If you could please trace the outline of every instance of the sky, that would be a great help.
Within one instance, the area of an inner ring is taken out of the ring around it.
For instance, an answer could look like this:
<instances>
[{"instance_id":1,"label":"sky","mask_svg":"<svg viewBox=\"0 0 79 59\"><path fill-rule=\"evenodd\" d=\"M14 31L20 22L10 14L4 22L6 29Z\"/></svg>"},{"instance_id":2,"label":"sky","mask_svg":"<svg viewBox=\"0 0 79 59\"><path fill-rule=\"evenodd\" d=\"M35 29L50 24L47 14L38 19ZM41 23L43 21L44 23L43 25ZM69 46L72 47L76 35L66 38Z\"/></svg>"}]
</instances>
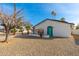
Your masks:
<instances>
[{"instance_id":1,"label":"sky","mask_svg":"<svg viewBox=\"0 0 79 59\"><path fill-rule=\"evenodd\" d=\"M16 6L17 10L24 8L23 9L22 15L24 16L24 20L23 18L24 21L28 21L33 25L35 25L41 21L47 19L47 18L52 19L60 20L63 16L64 17L66 21L71 23L78 24L79 24L79 4L77 3L16 3ZM10 16L13 12L13 4L11 3L6 4L4 3L5 4L0 4L0 7L2 11L6 14L10 14ZM56 12L56 16L54 17L51 13L54 9Z\"/></svg>"}]
</instances>

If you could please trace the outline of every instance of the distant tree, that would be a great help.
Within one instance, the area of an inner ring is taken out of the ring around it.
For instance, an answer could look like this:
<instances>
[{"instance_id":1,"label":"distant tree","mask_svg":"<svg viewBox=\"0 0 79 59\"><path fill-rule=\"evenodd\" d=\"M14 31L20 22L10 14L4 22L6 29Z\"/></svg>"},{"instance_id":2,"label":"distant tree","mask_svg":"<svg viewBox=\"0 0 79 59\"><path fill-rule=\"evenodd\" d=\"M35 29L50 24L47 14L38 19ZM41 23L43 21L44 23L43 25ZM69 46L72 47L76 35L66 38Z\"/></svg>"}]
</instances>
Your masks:
<instances>
[{"instance_id":1,"label":"distant tree","mask_svg":"<svg viewBox=\"0 0 79 59\"><path fill-rule=\"evenodd\" d=\"M14 36L15 35L17 31L15 27L12 29L11 30L11 34L12 32Z\"/></svg>"},{"instance_id":2,"label":"distant tree","mask_svg":"<svg viewBox=\"0 0 79 59\"><path fill-rule=\"evenodd\" d=\"M65 21L65 18L63 17L59 20L61 21Z\"/></svg>"},{"instance_id":3,"label":"distant tree","mask_svg":"<svg viewBox=\"0 0 79 59\"><path fill-rule=\"evenodd\" d=\"M79 29L79 23L76 27L76 29Z\"/></svg>"},{"instance_id":4,"label":"distant tree","mask_svg":"<svg viewBox=\"0 0 79 59\"><path fill-rule=\"evenodd\" d=\"M24 31L23 27L19 27L19 33L20 31L23 36L23 31Z\"/></svg>"},{"instance_id":5,"label":"distant tree","mask_svg":"<svg viewBox=\"0 0 79 59\"><path fill-rule=\"evenodd\" d=\"M20 30L18 31L22 33L23 36L23 31L24 31L23 27L23 23L24 23L22 19L23 18L19 18L19 20L17 20L18 25L17 28L18 29Z\"/></svg>"},{"instance_id":6,"label":"distant tree","mask_svg":"<svg viewBox=\"0 0 79 59\"><path fill-rule=\"evenodd\" d=\"M27 34L29 34L29 29L30 31L32 26L28 24L25 26L25 27L27 31Z\"/></svg>"}]
</instances>

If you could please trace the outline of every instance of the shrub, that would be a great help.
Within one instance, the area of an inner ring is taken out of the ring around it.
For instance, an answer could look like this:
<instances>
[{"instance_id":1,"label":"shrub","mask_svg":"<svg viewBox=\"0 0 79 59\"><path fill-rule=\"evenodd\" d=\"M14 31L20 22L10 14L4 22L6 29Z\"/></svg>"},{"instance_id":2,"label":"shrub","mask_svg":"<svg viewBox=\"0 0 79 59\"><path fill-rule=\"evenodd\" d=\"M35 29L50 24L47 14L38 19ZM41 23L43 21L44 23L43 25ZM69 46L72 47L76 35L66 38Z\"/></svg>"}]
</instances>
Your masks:
<instances>
[{"instance_id":1,"label":"shrub","mask_svg":"<svg viewBox=\"0 0 79 59\"><path fill-rule=\"evenodd\" d=\"M14 29L11 29L11 34L12 32L15 36L16 31L17 32L16 28L12 28Z\"/></svg>"},{"instance_id":2,"label":"shrub","mask_svg":"<svg viewBox=\"0 0 79 59\"><path fill-rule=\"evenodd\" d=\"M37 30L38 34L38 36L39 34L42 39L44 32L44 31L45 30L39 29Z\"/></svg>"}]
</instances>

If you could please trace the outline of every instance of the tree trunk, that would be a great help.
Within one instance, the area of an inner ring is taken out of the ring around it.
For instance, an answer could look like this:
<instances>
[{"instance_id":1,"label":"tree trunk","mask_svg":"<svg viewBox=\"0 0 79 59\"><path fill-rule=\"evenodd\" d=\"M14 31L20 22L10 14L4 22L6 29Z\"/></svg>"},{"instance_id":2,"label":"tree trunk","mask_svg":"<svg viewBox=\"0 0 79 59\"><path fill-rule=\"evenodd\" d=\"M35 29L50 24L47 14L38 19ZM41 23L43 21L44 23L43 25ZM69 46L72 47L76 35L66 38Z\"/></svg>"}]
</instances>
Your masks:
<instances>
[{"instance_id":1,"label":"tree trunk","mask_svg":"<svg viewBox=\"0 0 79 59\"><path fill-rule=\"evenodd\" d=\"M7 39L8 41L8 37L9 31L7 27L5 30L6 31L5 36L5 40L2 42L7 42L8 44Z\"/></svg>"},{"instance_id":2,"label":"tree trunk","mask_svg":"<svg viewBox=\"0 0 79 59\"><path fill-rule=\"evenodd\" d=\"M27 30L27 34L28 36L30 32L28 31L30 30Z\"/></svg>"},{"instance_id":3,"label":"tree trunk","mask_svg":"<svg viewBox=\"0 0 79 59\"><path fill-rule=\"evenodd\" d=\"M15 33L17 32L13 32L13 35L17 34Z\"/></svg>"},{"instance_id":4,"label":"tree trunk","mask_svg":"<svg viewBox=\"0 0 79 59\"><path fill-rule=\"evenodd\" d=\"M9 31L7 30L6 32L6 36L4 42L7 42Z\"/></svg>"},{"instance_id":5,"label":"tree trunk","mask_svg":"<svg viewBox=\"0 0 79 59\"><path fill-rule=\"evenodd\" d=\"M21 34L22 32L22 36L24 34L22 30Z\"/></svg>"},{"instance_id":6,"label":"tree trunk","mask_svg":"<svg viewBox=\"0 0 79 59\"><path fill-rule=\"evenodd\" d=\"M43 36L44 35L40 34L40 37L43 38Z\"/></svg>"},{"instance_id":7,"label":"tree trunk","mask_svg":"<svg viewBox=\"0 0 79 59\"><path fill-rule=\"evenodd\" d=\"M0 41L1 42L7 42L8 44L7 39L8 41L8 36L9 32L8 28L5 28L5 32L6 30L5 35L5 40L4 41Z\"/></svg>"}]
</instances>

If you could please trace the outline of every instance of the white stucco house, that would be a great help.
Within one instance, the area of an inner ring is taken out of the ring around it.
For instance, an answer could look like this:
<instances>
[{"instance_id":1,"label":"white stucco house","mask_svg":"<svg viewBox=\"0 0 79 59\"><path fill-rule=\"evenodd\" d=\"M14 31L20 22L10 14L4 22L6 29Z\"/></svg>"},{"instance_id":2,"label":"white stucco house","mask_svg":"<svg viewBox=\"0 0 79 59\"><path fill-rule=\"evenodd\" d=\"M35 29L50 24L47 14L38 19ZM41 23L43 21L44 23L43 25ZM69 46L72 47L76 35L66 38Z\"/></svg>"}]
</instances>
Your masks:
<instances>
[{"instance_id":1,"label":"white stucco house","mask_svg":"<svg viewBox=\"0 0 79 59\"><path fill-rule=\"evenodd\" d=\"M36 29L43 29L44 31L44 35L49 35L51 37L70 37L71 35L72 30L71 25L75 25L73 23L69 23L65 21L61 21L52 19L46 19L37 24L33 27L34 29L34 33L37 34Z\"/></svg>"}]
</instances>

